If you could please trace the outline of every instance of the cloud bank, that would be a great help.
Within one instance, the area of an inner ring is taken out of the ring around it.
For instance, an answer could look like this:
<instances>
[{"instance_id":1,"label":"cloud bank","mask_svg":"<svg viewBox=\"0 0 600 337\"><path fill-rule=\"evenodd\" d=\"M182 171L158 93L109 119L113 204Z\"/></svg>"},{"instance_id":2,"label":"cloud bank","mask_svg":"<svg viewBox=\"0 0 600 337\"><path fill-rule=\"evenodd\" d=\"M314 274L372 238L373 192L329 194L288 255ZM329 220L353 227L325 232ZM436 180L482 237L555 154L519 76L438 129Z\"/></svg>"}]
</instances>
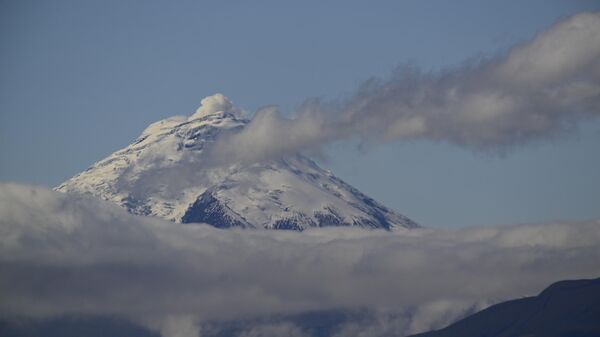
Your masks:
<instances>
[{"instance_id":1,"label":"cloud bank","mask_svg":"<svg viewBox=\"0 0 600 337\"><path fill-rule=\"evenodd\" d=\"M216 157L222 161L258 161L301 151L318 149L323 144L349 138L358 138L368 142L384 142L423 139L451 144L479 151L502 151L523 143L552 136L568 128L583 118L599 116L600 112L600 12L583 12L558 22L528 42L513 47L503 54L495 57L479 58L439 71L426 72L411 66L400 67L387 79L374 78L367 81L350 97L334 102L318 100L307 101L292 119L285 118L274 106L258 111L248 127L234 136L223 138L214 151Z\"/></svg>"},{"instance_id":2,"label":"cloud bank","mask_svg":"<svg viewBox=\"0 0 600 337\"><path fill-rule=\"evenodd\" d=\"M465 313L497 301L534 294L556 280L598 277L600 262L600 221L473 228L454 230L423 229L399 232L367 231L346 228L309 230L304 232L221 230L205 225L181 225L153 218L133 216L115 206L95 200L72 196L36 187L6 184L0 187L0 317L50 317L64 315L115 315L139 322L169 337L211 336L220 323L235 320L251 322L239 329L238 336L310 336L311 332L287 317L309 312L333 310L362 313L342 322L332 330L331 336L375 336L401 335L445 326Z\"/></svg>"}]
</instances>

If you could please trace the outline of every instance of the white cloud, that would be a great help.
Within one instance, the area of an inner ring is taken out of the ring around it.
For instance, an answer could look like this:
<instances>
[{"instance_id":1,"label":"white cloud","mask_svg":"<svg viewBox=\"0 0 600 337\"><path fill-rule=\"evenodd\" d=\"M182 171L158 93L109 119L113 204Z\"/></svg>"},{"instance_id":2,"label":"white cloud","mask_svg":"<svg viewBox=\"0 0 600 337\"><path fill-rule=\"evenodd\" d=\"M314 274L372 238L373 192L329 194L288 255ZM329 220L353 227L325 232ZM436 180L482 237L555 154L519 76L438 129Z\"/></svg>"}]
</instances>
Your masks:
<instances>
[{"instance_id":1,"label":"white cloud","mask_svg":"<svg viewBox=\"0 0 600 337\"><path fill-rule=\"evenodd\" d=\"M515 46L502 55L479 59L436 72L425 72L415 67L408 66L399 68L387 79L374 78L366 82L349 98L334 102L310 100L290 119L283 117L273 106L259 111L248 127L238 134L222 138L213 154L222 161L258 161L301 151L317 149L325 143L355 137L371 142L383 142L422 139L444 142L476 150L489 151L503 150L534 140L553 136L570 124L584 118L598 116L600 112L600 12L583 12L558 22L526 43Z\"/></svg>"},{"instance_id":2,"label":"white cloud","mask_svg":"<svg viewBox=\"0 0 600 337\"><path fill-rule=\"evenodd\" d=\"M167 337L200 337L200 327L197 323L197 319L191 315L184 315L180 316L168 316L163 319L159 326L160 331L162 336Z\"/></svg>"},{"instance_id":3,"label":"white cloud","mask_svg":"<svg viewBox=\"0 0 600 337\"><path fill-rule=\"evenodd\" d=\"M225 112L237 114L242 114L241 110L235 107L231 101L221 93L217 93L213 95L208 96L201 100L201 105L192 116L190 116L189 120L200 118L213 113L220 112Z\"/></svg>"},{"instance_id":4,"label":"white cloud","mask_svg":"<svg viewBox=\"0 0 600 337\"><path fill-rule=\"evenodd\" d=\"M581 75L582 71L598 65L598 58L600 54L600 15L596 13L588 13L584 12L564 20L538 35L533 41L525 45L516 47L511 50L501 64L494 69L498 78L511 83L516 82L526 86L544 86L550 83L562 82L566 78L576 75Z\"/></svg>"},{"instance_id":5,"label":"white cloud","mask_svg":"<svg viewBox=\"0 0 600 337\"><path fill-rule=\"evenodd\" d=\"M282 336L291 337L309 337L298 327L292 323L288 322L280 322L282 323L260 324L256 325L242 331L239 335L241 337L278 337Z\"/></svg>"},{"instance_id":6,"label":"white cloud","mask_svg":"<svg viewBox=\"0 0 600 337\"><path fill-rule=\"evenodd\" d=\"M0 316L44 317L68 314L91 314L124 316L161 331L165 337L207 335L216 322L288 317L307 312L326 310L367 310L364 319L344 322L336 332L340 336L384 336L392 331L399 335L445 324L480 304L534 294L556 280L597 277L600 260L600 221L440 230L426 229L399 232L367 231L347 228L310 230L304 232L221 230L204 225L180 225L152 218L133 216L114 206L92 199L84 199L35 187L8 184L0 186L0 307ZM274 320L250 324L241 331L247 336L275 334L282 329L297 337L309 333L292 322Z\"/></svg>"}]
</instances>

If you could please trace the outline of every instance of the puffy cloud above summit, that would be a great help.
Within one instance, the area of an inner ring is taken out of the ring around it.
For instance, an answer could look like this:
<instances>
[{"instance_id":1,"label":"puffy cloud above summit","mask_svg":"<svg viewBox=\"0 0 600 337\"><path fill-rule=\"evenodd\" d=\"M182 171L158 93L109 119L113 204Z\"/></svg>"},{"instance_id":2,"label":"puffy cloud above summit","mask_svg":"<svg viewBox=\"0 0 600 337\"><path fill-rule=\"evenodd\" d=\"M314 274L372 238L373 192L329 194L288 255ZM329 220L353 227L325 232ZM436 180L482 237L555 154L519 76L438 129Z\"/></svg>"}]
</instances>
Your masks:
<instances>
[{"instance_id":1,"label":"puffy cloud above summit","mask_svg":"<svg viewBox=\"0 0 600 337\"><path fill-rule=\"evenodd\" d=\"M372 142L382 142L423 139L449 143L475 150L490 151L503 150L535 140L553 136L583 118L596 117L600 114L600 12L584 12L564 19L538 34L531 41L514 46L501 55L475 59L458 66L427 72L412 66L401 67L386 79L373 78L363 83L353 95L340 101L332 102L309 99L291 120L285 117L272 107L261 110L246 129L234 136L223 138L215 153L232 160L253 161L285 155L304 150L317 148L326 143L355 137Z\"/></svg>"},{"instance_id":2,"label":"puffy cloud above summit","mask_svg":"<svg viewBox=\"0 0 600 337\"><path fill-rule=\"evenodd\" d=\"M164 336L197 336L199 331L215 330L215 322L244 319L262 318L239 331L243 336L276 335L278 331L288 331L290 335L308 336L309 332L284 317L322 310L366 310L362 316L341 323L333 332L339 336L382 336L420 331L445 325L465 312L499 300L534 294L556 280L597 277L600 260L600 221L472 228L456 230L415 230L399 232L371 231L331 228L303 232L220 230L204 225L180 225L153 218L133 216L114 206L92 199L85 199L30 186L0 185L0 312L3 317L15 315L45 317L68 314L101 314L127 317L162 332Z\"/></svg>"},{"instance_id":3,"label":"puffy cloud above summit","mask_svg":"<svg viewBox=\"0 0 600 337\"><path fill-rule=\"evenodd\" d=\"M227 97L220 93L216 93L216 94L206 97L201 100L201 104L194 114L189 117L190 120L202 117L213 113L220 112L226 112L238 114L242 113L240 109L236 108L233 104Z\"/></svg>"}]
</instances>

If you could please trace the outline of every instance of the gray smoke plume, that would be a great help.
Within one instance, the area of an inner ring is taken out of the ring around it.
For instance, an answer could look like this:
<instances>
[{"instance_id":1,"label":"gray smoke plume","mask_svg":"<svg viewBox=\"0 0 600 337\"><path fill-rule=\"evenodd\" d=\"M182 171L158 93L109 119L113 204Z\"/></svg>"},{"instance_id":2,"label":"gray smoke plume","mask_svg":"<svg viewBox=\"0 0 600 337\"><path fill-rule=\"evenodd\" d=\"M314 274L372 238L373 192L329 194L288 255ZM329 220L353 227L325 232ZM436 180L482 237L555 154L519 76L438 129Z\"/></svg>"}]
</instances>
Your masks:
<instances>
[{"instance_id":1,"label":"gray smoke plume","mask_svg":"<svg viewBox=\"0 0 600 337\"><path fill-rule=\"evenodd\" d=\"M423 139L448 143L476 150L491 151L504 150L529 141L554 135L580 120L600 114L600 12L583 12L558 22L526 43L512 47L505 53L495 57L473 60L460 66L434 72L425 72L413 66L400 67L387 79L374 78L366 82L350 97L337 102L307 101L292 119L285 118L275 107L261 108L247 127L240 133L221 139L214 151L217 158L226 161L257 161L317 148L326 143L349 138L358 138L368 142L384 142Z\"/></svg>"}]
</instances>

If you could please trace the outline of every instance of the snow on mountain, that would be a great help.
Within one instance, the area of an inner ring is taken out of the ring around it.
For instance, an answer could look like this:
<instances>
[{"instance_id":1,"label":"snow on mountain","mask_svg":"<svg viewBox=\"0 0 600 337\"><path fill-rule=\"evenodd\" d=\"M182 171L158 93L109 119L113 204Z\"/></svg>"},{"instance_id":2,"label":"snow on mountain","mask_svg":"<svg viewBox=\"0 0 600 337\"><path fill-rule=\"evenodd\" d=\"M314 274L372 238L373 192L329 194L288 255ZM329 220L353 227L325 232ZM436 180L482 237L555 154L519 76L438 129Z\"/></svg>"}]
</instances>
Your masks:
<instances>
[{"instance_id":1,"label":"snow on mountain","mask_svg":"<svg viewBox=\"0 0 600 337\"><path fill-rule=\"evenodd\" d=\"M219 136L241 130L248 122L224 95L217 94L203 99L201 107L190 117L176 116L153 123L130 145L114 153L54 189L58 191L93 195L118 204L135 214L156 216L182 223L202 222L223 228L231 227L289 229L300 230L310 227L333 226L353 226L390 229L419 227L416 223L376 202L303 155L297 155L261 163L239 163L222 166L211 165L208 150Z\"/></svg>"}]
</instances>

